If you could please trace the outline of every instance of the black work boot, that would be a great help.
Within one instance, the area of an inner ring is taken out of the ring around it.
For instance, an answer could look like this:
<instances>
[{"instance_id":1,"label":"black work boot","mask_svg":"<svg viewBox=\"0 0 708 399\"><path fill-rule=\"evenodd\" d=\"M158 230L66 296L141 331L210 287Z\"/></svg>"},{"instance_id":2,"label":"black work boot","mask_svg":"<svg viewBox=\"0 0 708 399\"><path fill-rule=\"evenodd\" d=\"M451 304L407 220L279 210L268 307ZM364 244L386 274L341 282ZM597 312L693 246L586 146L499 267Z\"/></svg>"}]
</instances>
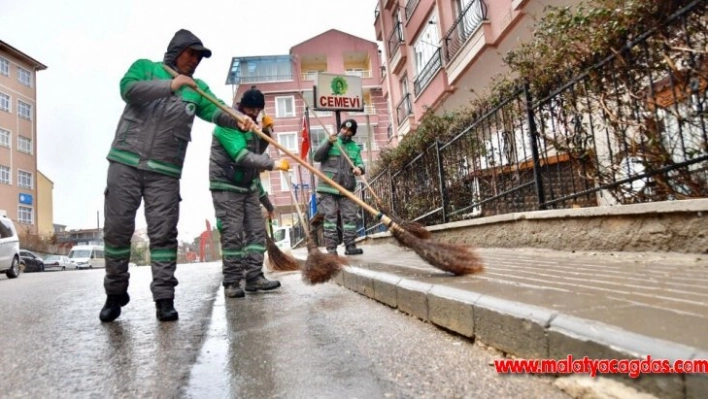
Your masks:
<instances>
[{"instance_id":1,"label":"black work boot","mask_svg":"<svg viewBox=\"0 0 708 399\"><path fill-rule=\"evenodd\" d=\"M156 316L159 321L173 321L178 320L178 313L174 307L174 299L162 299L155 301L156 307Z\"/></svg>"},{"instance_id":2,"label":"black work boot","mask_svg":"<svg viewBox=\"0 0 708 399\"><path fill-rule=\"evenodd\" d=\"M355 244L347 244L345 248L345 254L348 255L359 255L363 254L363 250L359 248L357 248Z\"/></svg>"},{"instance_id":3,"label":"black work boot","mask_svg":"<svg viewBox=\"0 0 708 399\"><path fill-rule=\"evenodd\" d=\"M121 312L121 308L129 303L130 299L128 293L122 293L124 294L112 295L107 295L107 299L105 304L100 313L99 318L102 322L112 322L120 316Z\"/></svg>"},{"instance_id":4,"label":"black work boot","mask_svg":"<svg viewBox=\"0 0 708 399\"><path fill-rule=\"evenodd\" d=\"M337 251L336 247L327 247L327 253L337 255Z\"/></svg>"},{"instance_id":5,"label":"black work boot","mask_svg":"<svg viewBox=\"0 0 708 399\"><path fill-rule=\"evenodd\" d=\"M281 285L279 281L275 280L269 280L265 278L261 273L258 276L250 280L246 280L245 290L249 292L260 291L258 290L265 291L272 290L280 287Z\"/></svg>"},{"instance_id":6,"label":"black work boot","mask_svg":"<svg viewBox=\"0 0 708 399\"><path fill-rule=\"evenodd\" d=\"M227 284L224 289L225 295L230 298L240 298L245 297L245 293L243 289L241 288L239 283L230 283L232 284Z\"/></svg>"}]
</instances>

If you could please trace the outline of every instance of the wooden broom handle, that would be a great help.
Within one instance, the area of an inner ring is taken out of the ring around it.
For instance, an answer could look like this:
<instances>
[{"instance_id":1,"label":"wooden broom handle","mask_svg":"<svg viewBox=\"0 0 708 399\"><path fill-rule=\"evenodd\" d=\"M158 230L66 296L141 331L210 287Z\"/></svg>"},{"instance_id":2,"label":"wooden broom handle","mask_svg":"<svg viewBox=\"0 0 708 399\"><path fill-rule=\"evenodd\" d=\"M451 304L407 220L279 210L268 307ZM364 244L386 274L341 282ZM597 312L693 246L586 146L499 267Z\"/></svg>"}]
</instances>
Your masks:
<instances>
[{"instance_id":1,"label":"wooden broom handle","mask_svg":"<svg viewBox=\"0 0 708 399\"><path fill-rule=\"evenodd\" d=\"M331 186L337 189L342 194L363 208L376 217L380 217L381 221L387 226L392 224L391 219L384 214L358 198L353 194L329 178L323 173L301 159L260 130L260 127L256 126L253 132L266 141L271 144L290 157ZM240 123L244 123L243 117L237 113L230 107L223 104L213 97L208 94L198 87L193 89L202 96L235 119ZM177 77L179 74L167 65L163 64L164 69L173 77Z\"/></svg>"}]
</instances>

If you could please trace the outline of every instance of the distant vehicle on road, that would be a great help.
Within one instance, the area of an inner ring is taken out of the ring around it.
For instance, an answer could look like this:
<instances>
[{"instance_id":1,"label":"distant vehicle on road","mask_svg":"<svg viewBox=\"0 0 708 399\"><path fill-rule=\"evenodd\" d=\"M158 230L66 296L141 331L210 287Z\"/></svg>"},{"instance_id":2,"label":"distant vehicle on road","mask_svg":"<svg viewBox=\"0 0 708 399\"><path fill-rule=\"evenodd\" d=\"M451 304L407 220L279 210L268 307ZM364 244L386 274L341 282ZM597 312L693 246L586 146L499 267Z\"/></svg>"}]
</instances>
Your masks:
<instances>
[{"instance_id":1,"label":"distant vehicle on road","mask_svg":"<svg viewBox=\"0 0 708 399\"><path fill-rule=\"evenodd\" d=\"M76 265L71 262L68 256L62 255L48 255L44 260L45 270L58 270L63 271L69 269L76 269Z\"/></svg>"},{"instance_id":2,"label":"distant vehicle on road","mask_svg":"<svg viewBox=\"0 0 708 399\"><path fill-rule=\"evenodd\" d=\"M72 248L69 254L69 259L75 264L77 269L82 269L105 268L104 246L96 245L77 245Z\"/></svg>"},{"instance_id":3,"label":"distant vehicle on road","mask_svg":"<svg viewBox=\"0 0 708 399\"><path fill-rule=\"evenodd\" d=\"M43 259L37 255L30 251L20 249L21 265L24 265L24 272L43 272L45 269L45 265Z\"/></svg>"},{"instance_id":4,"label":"distant vehicle on road","mask_svg":"<svg viewBox=\"0 0 708 399\"><path fill-rule=\"evenodd\" d=\"M5 272L8 278L15 278L19 276L20 272L20 258L19 239L13 223L10 219L3 215L4 216L0 216L0 272Z\"/></svg>"}]
</instances>

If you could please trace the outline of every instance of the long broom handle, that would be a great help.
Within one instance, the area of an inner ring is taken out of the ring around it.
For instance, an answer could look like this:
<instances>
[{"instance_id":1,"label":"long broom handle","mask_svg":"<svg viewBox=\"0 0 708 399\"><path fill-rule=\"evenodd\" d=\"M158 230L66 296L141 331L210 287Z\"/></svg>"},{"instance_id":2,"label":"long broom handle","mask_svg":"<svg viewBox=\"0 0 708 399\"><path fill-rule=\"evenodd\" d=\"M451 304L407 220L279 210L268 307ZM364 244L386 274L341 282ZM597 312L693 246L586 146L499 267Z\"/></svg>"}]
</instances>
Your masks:
<instances>
[{"instance_id":1,"label":"long broom handle","mask_svg":"<svg viewBox=\"0 0 708 399\"><path fill-rule=\"evenodd\" d=\"M267 135L262 132L257 125L252 131L303 166L328 184L335 188L348 198L353 201L373 215L378 218L386 225L398 227L389 217L358 198L353 194L329 178L323 173L301 159ZM244 123L243 117L235 112L232 108L223 104L213 97L208 94L198 87L193 89L202 96L235 119L240 123ZM164 69L173 77L177 77L178 73L168 66L163 64Z\"/></svg>"},{"instance_id":2,"label":"long broom handle","mask_svg":"<svg viewBox=\"0 0 708 399\"><path fill-rule=\"evenodd\" d=\"M308 239L312 240L309 229L305 225L305 220L292 188L292 179L289 171L287 172L282 172L284 176L287 176L288 180L289 191L297 212L300 222L301 227L305 230L306 235Z\"/></svg>"},{"instance_id":3,"label":"long broom handle","mask_svg":"<svg viewBox=\"0 0 708 399\"><path fill-rule=\"evenodd\" d=\"M381 200L376 194L372 188L363 174L359 176L364 184L375 199L377 203L381 206ZM353 169L357 167L343 149L340 143L337 141L336 143L341 153ZM326 132L327 130L324 124L316 114L317 113L313 113L314 117L320 125ZM309 104L302 94L299 91L298 94L307 107L311 108Z\"/></svg>"}]
</instances>

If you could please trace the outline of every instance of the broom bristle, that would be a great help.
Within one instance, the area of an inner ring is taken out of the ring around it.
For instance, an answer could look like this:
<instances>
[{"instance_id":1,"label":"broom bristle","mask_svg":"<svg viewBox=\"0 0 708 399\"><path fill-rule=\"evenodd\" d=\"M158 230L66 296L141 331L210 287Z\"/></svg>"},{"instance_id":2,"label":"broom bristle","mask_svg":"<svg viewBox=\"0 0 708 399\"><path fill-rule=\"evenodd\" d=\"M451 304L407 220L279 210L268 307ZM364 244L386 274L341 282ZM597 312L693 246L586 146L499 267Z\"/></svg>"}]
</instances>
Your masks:
<instances>
[{"instance_id":1,"label":"broom bristle","mask_svg":"<svg viewBox=\"0 0 708 399\"><path fill-rule=\"evenodd\" d=\"M421 239L428 239L432 236L431 232L426 229L425 226L417 222L411 221L398 221L392 217L390 218L396 223L403 229L408 232Z\"/></svg>"},{"instance_id":2,"label":"broom bristle","mask_svg":"<svg viewBox=\"0 0 708 399\"><path fill-rule=\"evenodd\" d=\"M300 269L300 265L293 257L286 254L280 250L280 249L270 237L266 234L266 247L269 259L270 269L274 271L295 271Z\"/></svg>"},{"instance_id":3,"label":"broom bristle","mask_svg":"<svg viewBox=\"0 0 708 399\"><path fill-rule=\"evenodd\" d=\"M421 239L428 239L432 236L431 232L427 230L423 224L416 222L403 220L396 216L393 216L391 212L378 201L377 202L381 211L381 212L388 216L392 221L411 234Z\"/></svg>"},{"instance_id":4,"label":"broom bristle","mask_svg":"<svg viewBox=\"0 0 708 399\"><path fill-rule=\"evenodd\" d=\"M458 275L478 273L484 271L484 266L480 258L469 247L453 244L440 243L433 241L421 239L395 225L390 230L396 239L401 245L414 250L423 259L436 268Z\"/></svg>"},{"instance_id":5,"label":"broom bristle","mask_svg":"<svg viewBox=\"0 0 708 399\"><path fill-rule=\"evenodd\" d=\"M347 260L336 255L327 253L322 253L316 245L311 240L307 242L308 256L302 270L302 277L304 282L311 285L323 283L328 281L336 276L341 270L343 266L348 264Z\"/></svg>"}]
</instances>

